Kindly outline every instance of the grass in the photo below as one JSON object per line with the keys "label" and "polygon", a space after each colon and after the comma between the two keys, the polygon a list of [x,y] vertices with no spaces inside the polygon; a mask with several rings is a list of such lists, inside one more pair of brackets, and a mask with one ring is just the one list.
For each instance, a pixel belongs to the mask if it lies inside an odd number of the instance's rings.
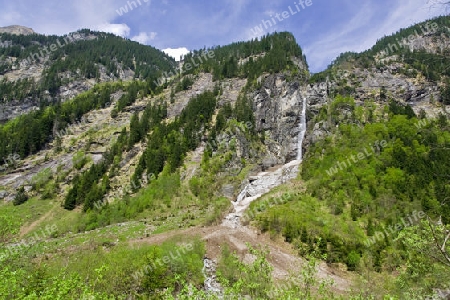
{"label": "grass", "polygon": [[[19,232],[21,227],[25,225],[30,224],[38,219],[47,212],[55,205],[54,201],[41,200],[36,197],[33,197],[23,204],[19,206],[15,206],[11,203],[0,204],[0,211],[1,221],[0,226],[4,226],[8,222],[12,223],[9,233],[16,236]],[[6,237],[4,236],[0,236],[0,240]]]}
{"label": "grass", "polygon": [[[159,265],[161,269],[154,272],[163,271],[158,279],[162,289],[167,285],[176,285],[174,273],[183,274],[183,280],[191,282],[197,285],[202,284],[203,276],[201,272],[203,264],[204,244],[197,238],[188,238],[177,236],[157,246],[144,244],[114,243],[105,238],[99,238],[105,232],[98,230],[95,239],[86,240],[77,246],[72,245],[81,241],[69,240],[67,244],[61,243],[62,239],[55,239],[48,243],[42,243],[31,248],[8,260],[6,274],[10,274],[6,278],[1,276],[4,272],[4,265],[0,269],[0,278],[1,286],[10,285],[11,291],[21,290],[21,284],[26,281],[26,287],[34,293],[38,293],[45,289],[49,293],[48,289],[54,286],[55,290],[60,290],[59,285],[76,276],[83,285],[93,291],[110,295],[122,299],[134,294],[139,290],[143,295],[152,290],[146,289],[146,285],[153,280],[153,272],[145,271],[148,264],[152,263],[152,258],[161,258],[168,257],[169,261]],[[0,289],[2,295],[9,294],[4,289]],[[57,248],[51,248],[50,243],[58,244]],[[1,282],[6,279],[10,282]],[[191,248],[185,246],[191,244]],[[132,229],[132,225],[128,229]]]}

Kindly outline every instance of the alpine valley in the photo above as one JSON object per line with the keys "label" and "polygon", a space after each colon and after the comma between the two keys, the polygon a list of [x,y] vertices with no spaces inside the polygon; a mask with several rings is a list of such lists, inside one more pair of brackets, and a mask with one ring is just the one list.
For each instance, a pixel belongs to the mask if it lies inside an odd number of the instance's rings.
{"label": "alpine valley", "polygon": [[46,36],[19,25],[0,28],[0,299],[418,299],[450,299],[450,17],[443,16],[420,23],[380,39],[366,52],[340,54],[324,72],[311,74],[304,54],[291,32],[276,32],[256,39],[192,51],[180,63],[159,50],[111,34],[84,29],[65,36]]}

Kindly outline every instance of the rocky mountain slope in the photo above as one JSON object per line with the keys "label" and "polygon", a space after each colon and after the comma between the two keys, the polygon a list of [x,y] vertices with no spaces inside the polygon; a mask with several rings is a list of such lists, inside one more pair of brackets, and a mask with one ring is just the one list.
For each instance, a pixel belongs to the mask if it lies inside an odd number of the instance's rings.
{"label": "rocky mountain slope", "polygon": [[26,31],[23,27],[12,26],[0,31],[0,80],[1,84],[0,101],[0,121],[4,122],[22,114],[38,109],[42,104],[49,102],[66,101],[94,87],[96,83],[122,80],[127,81],[135,79],[147,80],[152,82],[174,67],[175,61],[165,54],[155,49],[113,35],[83,30],[61,37],[40,35],[30,31]]}
{"label": "rocky mountain slope", "polygon": [[35,34],[34,30],[33,29],[18,25],[10,25],[12,26],[0,27],[0,33],[5,33],[17,35],[28,35]]}
{"label": "rocky mountain slope", "polygon": [[[367,274],[382,282],[384,275],[395,278],[407,255],[387,242],[373,251],[356,247],[362,237],[370,236],[368,227],[394,223],[397,216],[384,216],[379,212],[374,219],[366,220],[370,197],[390,204],[392,196],[383,192],[401,190],[408,185],[399,179],[411,166],[394,165],[394,159],[411,153],[410,146],[423,152],[415,158],[432,159],[433,172],[441,166],[445,169],[447,152],[432,152],[441,144],[445,146],[450,98],[449,72],[450,18],[442,17],[401,31],[395,35],[381,39],[373,48],[363,53],[344,53],[323,72],[310,76],[305,57],[291,33],[277,33],[254,41],[195,51],[179,65],[158,50],[106,34],[81,29],[69,42],[30,64],[19,63],[65,37],[44,37],[16,27],[0,34],[0,110],[4,124],[0,128],[2,164],[0,174],[0,244],[0,259],[14,268],[26,262],[30,271],[51,258],[48,269],[56,273],[65,265],[64,272],[80,272],[91,279],[90,268],[109,279],[108,283],[97,281],[92,285],[111,295],[137,298],[144,295],[156,297],[152,290],[166,293],[171,283],[159,281],[176,275],[214,297],[230,292],[223,279],[242,295],[273,299],[278,297],[258,294],[272,282],[288,284],[284,292],[300,296],[313,280],[317,285],[328,286],[324,279],[333,279],[336,284],[328,289],[346,298],[354,290],[366,291]],[[329,158],[341,142],[358,138],[357,127],[375,131],[380,140],[387,130],[400,129],[398,135],[411,133],[403,114],[412,120],[421,115],[423,126],[437,123],[443,134],[439,139],[431,127],[417,135],[423,139],[410,141],[402,136],[401,154],[393,147],[377,166],[389,162],[384,180],[398,182],[398,189],[394,186],[379,191],[372,181],[376,175],[334,178],[325,185],[316,186],[325,176],[307,168],[338,160]],[[173,255],[176,247],[194,241],[197,236],[204,246],[198,246],[189,259],[190,266],[165,263],[166,271],[146,273],[134,282],[130,278],[164,253]],[[248,266],[258,265],[249,281],[259,285],[256,291],[243,289],[228,265],[238,266],[239,258]],[[44,226],[55,226],[56,230],[30,245],[28,252],[20,251],[20,240],[28,240]],[[360,189],[370,191],[354,195],[342,189],[336,194],[327,191],[340,184],[351,186],[358,180]],[[423,208],[438,216],[448,204],[422,200]],[[446,197],[448,191],[440,176],[428,186]],[[256,248],[268,245],[267,258],[273,269],[267,268]],[[103,264],[95,259],[96,255],[118,264]],[[399,39],[411,36],[408,46],[398,44]],[[74,290],[72,296],[87,296],[90,292]],[[416,204],[413,195],[397,200]],[[77,270],[75,259],[90,267]],[[385,295],[376,287],[371,287],[370,294]],[[429,140],[435,142],[428,153],[424,143]],[[9,269],[0,274],[0,279],[8,279]],[[10,255],[7,249],[18,249],[18,256]],[[269,274],[266,282],[259,282],[266,270]],[[302,216],[293,221],[286,217],[291,214]],[[434,281],[426,288],[443,287]],[[392,111],[400,111],[401,118],[392,117]],[[119,261],[118,257],[137,257],[141,258]],[[410,179],[423,182],[415,172]],[[237,260],[232,260],[231,251],[236,251]],[[176,291],[182,293],[182,288],[174,283]],[[179,271],[193,267],[189,274]],[[202,61],[193,67],[189,61]],[[301,280],[294,285],[291,276]],[[180,72],[181,76],[168,76]]]}
{"label": "rocky mountain slope", "polygon": [[[311,79],[306,91],[310,109],[316,115],[322,106],[328,105],[331,98],[338,94],[354,97],[356,101],[360,105],[368,101],[382,104],[394,99],[411,107],[418,116],[423,111],[428,117],[436,117],[442,113],[446,114],[450,113],[447,107],[450,103],[448,90],[449,62],[448,55],[450,46],[448,17],[442,17],[422,23],[400,31],[394,35],[382,39],[370,49],[363,53],[346,53],[337,58],[325,71],[314,75]],[[313,142],[327,131],[326,124],[315,124],[315,131],[309,135],[311,141]],[[326,127],[318,128],[322,125]]]}

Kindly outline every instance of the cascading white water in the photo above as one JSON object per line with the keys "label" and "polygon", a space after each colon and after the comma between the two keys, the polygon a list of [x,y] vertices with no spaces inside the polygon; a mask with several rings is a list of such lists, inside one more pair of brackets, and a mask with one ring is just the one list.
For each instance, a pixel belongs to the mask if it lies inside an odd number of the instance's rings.
{"label": "cascading white water", "polygon": [[298,140],[298,151],[297,160],[301,161],[302,159],[302,146],[306,131],[306,99],[304,96],[303,100],[301,117],[300,124],[300,130]]}
{"label": "cascading white water", "polygon": [[[303,141],[306,131],[306,105],[307,101],[304,97],[300,124],[300,132],[298,136],[298,151],[297,160],[293,160],[282,166],[279,166],[274,170],[259,173],[253,181],[247,184],[239,194],[235,202],[233,202],[234,210],[226,216],[221,225],[235,229],[243,226],[241,223],[241,218],[245,216],[245,212],[248,208],[251,202],[257,199],[263,195],[269,192],[274,188],[289,180],[296,178],[298,171],[298,167],[302,159],[302,147]],[[221,290],[220,285],[213,286],[217,283],[213,276],[215,272],[211,272],[213,275],[206,272],[211,264],[209,260],[205,259],[204,262],[205,286],[207,291],[214,292],[217,296]]]}
{"label": "cascading white water", "polygon": [[207,293],[212,295],[219,296],[219,300],[223,298],[222,294],[223,290],[220,284],[217,280],[216,273],[216,263],[208,258],[204,258],[204,266],[202,270],[202,272],[205,278],[204,284],[204,288]]}
{"label": "cascading white water", "polygon": [[240,225],[240,218],[243,216],[244,212],[249,206],[251,202],[257,199],[277,186],[285,182],[296,177],[298,170],[298,166],[302,160],[302,146],[306,131],[306,111],[307,99],[303,97],[303,104],[300,123],[300,131],[298,137],[298,150],[297,159],[277,168],[274,170],[267,172],[262,172],[257,175],[257,179],[247,184],[239,194],[235,202],[233,202],[234,210],[232,213],[228,214],[224,220],[223,225],[235,228]]}

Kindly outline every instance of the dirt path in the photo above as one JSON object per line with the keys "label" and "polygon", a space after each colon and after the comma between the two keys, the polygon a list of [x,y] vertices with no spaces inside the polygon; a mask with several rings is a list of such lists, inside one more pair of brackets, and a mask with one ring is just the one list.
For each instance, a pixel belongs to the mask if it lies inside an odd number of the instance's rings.
{"label": "dirt path", "polygon": [[[234,210],[226,216],[222,224],[217,226],[201,227],[194,227],[187,229],[158,234],[137,240],[129,241],[133,244],[138,243],[159,244],[175,236],[191,237],[198,236],[206,243],[206,258],[215,262],[219,261],[224,245],[226,245],[242,259],[247,262],[251,262],[253,258],[249,251],[249,245],[253,248],[264,248],[269,251],[267,258],[273,268],[273,278],[277,280],[287,279],[291,274],[299,274],[305,261],[298,256],[292,245],[286,242],[280,237],[274,241],[268,234],[261,234],[257,229],[242,225],[240,220],[245,210],[249,207],[250,203],[268,192],[277,186],[295,178],[298,172],[298,166],[301,161],[293,161],[282,166],[278,166],[254,176],[253,180],[246,186],[233,203]],[[350,274],[330,267],[323,263],[318,268],[318,277],[322,279],[332,279],[335,283],[334,289],[338,294],[350,290]]]}
{"label": "dirt path", "polygon": [[57,207],[55,204],[55,206],[48,211],[48,212],[43,215],[37,220],[33,222],[29,225],[25,225],[21,228],[19,236],[21,238],[29,233],[33,230],[42,222],[46,219],[50,217],[50,216],[56,208]]}
{"label": "dirt path", "polygon": [[[251,203],[276,187],[297,177],[299,165],[301,164],[301,151],[298,159],[260,173],[252,177],[233,203],[234,209],[224,219],[221,225],[205,227],[197,227],[155,235],[137,240],[130,241],[130,243],[141,243],[158,244],[177,235],[185,237],[190,236],[200,236],[206,245],[206,259],[215,262],[219,261],[224,245],[228,245],[231,251],[235,252],[245,262],[251,262],[254,258],[249,252],[249,247],[268,250],[267,259],[273,267],[273,279],[286,279],[293,274],[300,274],[305,261],[299,257],[291,244],[287,243],[280,237],[275,241],[267,234],[262,234],[256,229],[242,224],[241,219]],[[334,290],[341,293],[350,290],[349,274],[333,269],[323,263],[318,267],[318,277],[322,279],[332,279],[335,283]],[[192,157],[200,157],[199,153],[194,153]],[[298,141],[301,146],[303,137]]]}
{"label": "dirt path", "polygon": [[[269,251],[268,260],[274,268],[273,273],[274,279],[286,279],[291,272],[298,274],[305,261],[295,253],[296,252],[291,245],[282,240],[272,240],[268,234],[260,234],[257,229],[241,226],[237,228],[232,228],[222,225],[217,226],[203,227],[194,227],[177,231],[173,231],[135,240],[130,241],[131,244],[160,244],[167,240],[176,236],[192,237],[199,236],[206,244],[206,257],[217,262],[220,258],[221,253],[225,243],[231,250],[236,252],[239,257],[245,261],[251,261],[252,258],[248,250],[247,243],[254,248],[266,247]],[[334,290],[339,293],[350,290],[350,274],[343,271],[331,268],[324,263],[321,263],[318,269],[318,277],[322,279],[333,279],[335,283]]]}

